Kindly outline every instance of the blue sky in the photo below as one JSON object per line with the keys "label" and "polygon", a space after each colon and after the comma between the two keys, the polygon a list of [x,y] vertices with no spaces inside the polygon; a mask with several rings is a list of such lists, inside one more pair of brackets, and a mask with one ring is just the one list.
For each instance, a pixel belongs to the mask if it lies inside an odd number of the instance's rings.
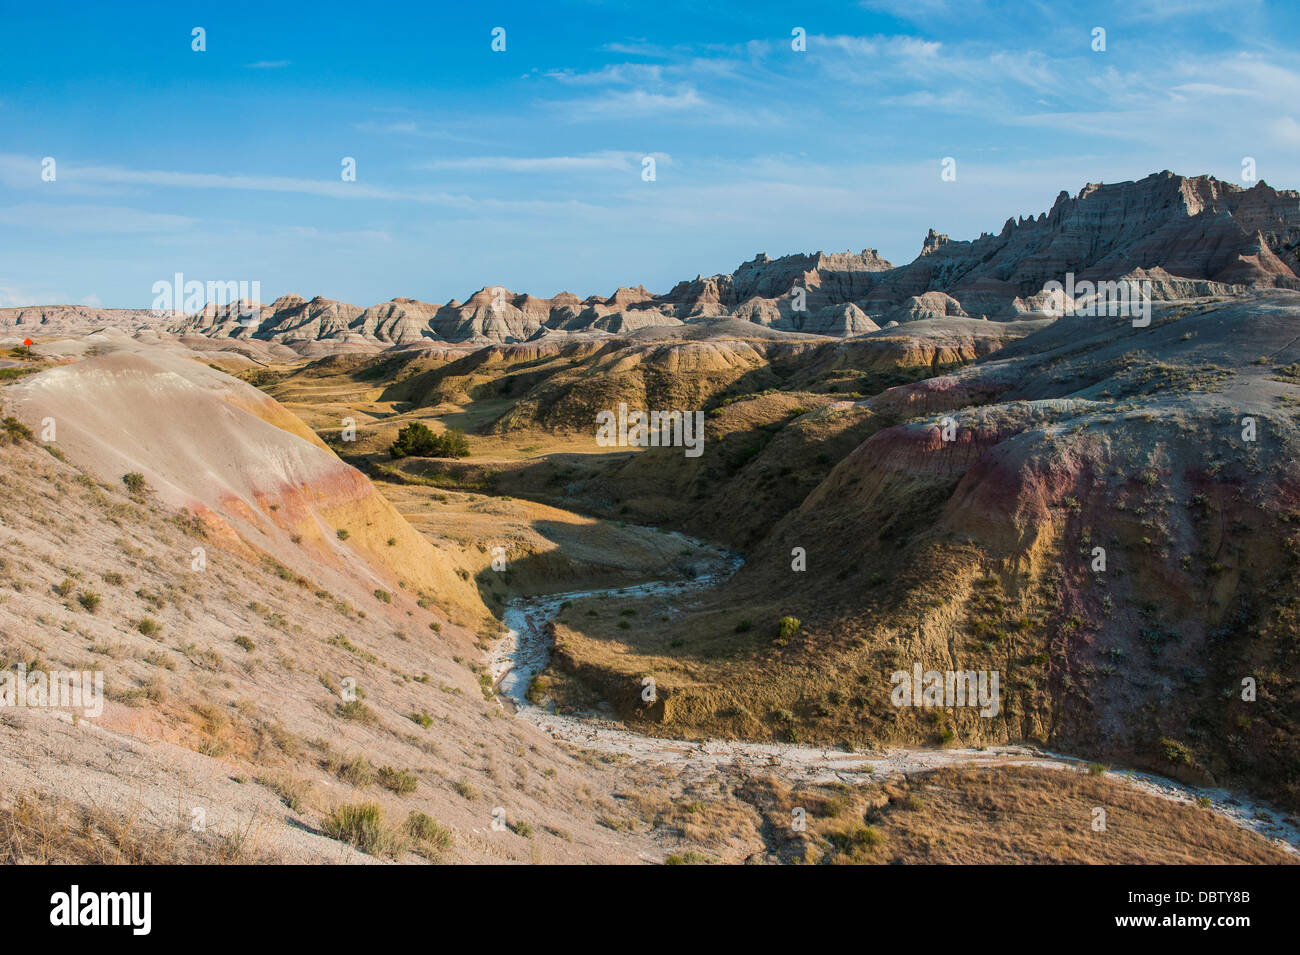
{"label": "blue sky", "polygon": [[[503,4],[260,3],[8,4],[0,32],[0,305],[64,302],[148,308],[158,280],[260,281],[264,301],[289,291],[371,305],[400,295],[441,302],[493,284],[547,296],[564,289],[586,296],[640,283],[659,293],[681,279],[732,269],[755,253],[875,248],[896,264],[912,260],[930,226],[960,239],[999,229],[1006,217],[1049,209],[1058,191],[1167,169],[1240,181],[1242,158],[1254,157],[1260,177],[1276,187],[1300,188],[1300,17],[1296,4],[1178,0],[1087,5],[933,1],[722,3],[540,1]],[[342,158],[356,159],[356,182],[340,180]],[[956,159],[957,180],[941,181],[942,158]],[[193,27],[206,30],[206,52],[191,50]],[[1106,52],[1091,49],[1093,27],[1106,29]],[[491,30],[506,29],[506,52],[493,52]],[[806,52],[791,49],[793,28],[806,30]],[[41,181],[44,157],[55,159],[56,181]],[[656,158],[656,179],[642,181],[644,156]]]}

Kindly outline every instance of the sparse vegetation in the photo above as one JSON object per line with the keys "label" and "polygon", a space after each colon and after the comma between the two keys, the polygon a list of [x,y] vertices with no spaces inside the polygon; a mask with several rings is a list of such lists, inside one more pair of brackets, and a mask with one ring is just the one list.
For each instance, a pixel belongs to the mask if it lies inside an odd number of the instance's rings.
{"label": "sparse vegetation", "polygon": [[462,779],[458,781],[454,784],[454,789],[459,795],[467,800],[476,800],[479,795],[478,790],[471,784],[467,781]]}
{"label": "sparse vegetation", "polygon": [[374,774],[371,766],[364,756],[356,756],[349,759],[332,761],[329,765],[333,772],[342,780],[357,788],[365,788],[373,782]]}
{"label": "sparse vegetation", "polygon": [[407,794],[415,791],[418,785],[418,779],[414,774],[407,770],[396,769],[390,766],[383,766],[376,771],[376,779],[381,786],[397,794]]}
{"label": "sparse vegetation", "polygon": [[800,620],[792,616],[783,616],[778,622],[777,641],[779,645],[785,645],[791,639],[799,634],[802,624]]}
{"label": "sparse vegetation", "polygon": [[385,854],[394,855],[400,854],[401,842],[385,827],[382,808],[376,803],[344,804],[334,809],[322,822],[322,829],[329,837],[351,844],[363,852],[373,855]]}
{"label": "sparse vegetation", "polygon": [[373,723],[378,719],[373,711],[361,699],[354,699],[337,704],[336,711],[339,716],[347,720],[365,723]]}
{"label": "sparse vegetation", "polygon": [[702,865],[711,864],[713,860],[710,859],[704,854],[694,850],[689,850],[682,853],[675,853],[668,855],[665,859],[665,865],[675,866],[676,865]]}
{"label": "sparse vegetation", "polygon": [[[5,442],[12,443],[31,440],[32,432],[15,417],[7,416],[3,418],[0,436]],[[2,369],[7,372],[13,369]]]}
{"label": "sparse vegetation", "polygon": [[454,839],[450,831],[436,822],[433,818],[422,812],[411,810],[404,825],[406,834],[415,842],[417,851],[431,859],[438,859],[453,845]]}

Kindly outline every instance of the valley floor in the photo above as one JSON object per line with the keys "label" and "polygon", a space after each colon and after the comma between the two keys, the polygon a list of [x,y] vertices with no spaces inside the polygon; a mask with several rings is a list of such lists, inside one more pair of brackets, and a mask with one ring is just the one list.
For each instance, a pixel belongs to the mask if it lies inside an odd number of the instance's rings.
{"label": "valley floor", "polygon": [[[704,814],[689,830],[716,849],[700,794],[772,815],[775,806],[797,807],[802,792],[822,814],[807,831],[769,840],[750,861],[821,861],[827,854],[836,862],[1065,862],[1300,862],[1300,819],[1221,789],[1201,790],[1146,773],[1118,770],[1025,745],[979,748],[906,748],[860,752],[834,747],[647,736],[624,725],[606,704],[576,715],[559,715],[549,699],[536,706],[538,678],[545,685],[555,616],[582,600],[661,598],[670,607],[675,596],[707,588],[734,572],[739,561],[726,552],[678,534],[584,518],[545,504],[380,481],[378,485],[421,530],[470,542],[507,541],[520,565],[561,553],[575,565],[509,579],[485,567],[484,576],[502,581],[494,595],[512,594],[501,614],[509,630],[488,653],[489,671],[508,710],[561,743],[629,765],[666,770],[694,814]],[[1091,829],[1098,804],[1117,811],[1101,833]],[[673,859],[726,861],[705,851],[687,850]],[[690,561],[690,578],[672,573],[684,557]],[[881,823],[856,828],[848,819],[881,819]],[[927,792],[939,800],[930,813],[922,812]],[[1059,825],[1061,835],[1043,838],[1043,828]],[[884,811],[898,804],[909,810],[901,816]],[[754,786],[766,790],[760,806],[753,797]],[[1117,824],[1125,830],[1117,839],[1105,837]],[[770,833],[780,818],[756,830]],[[630,819],[614,826],[635,829]]]}

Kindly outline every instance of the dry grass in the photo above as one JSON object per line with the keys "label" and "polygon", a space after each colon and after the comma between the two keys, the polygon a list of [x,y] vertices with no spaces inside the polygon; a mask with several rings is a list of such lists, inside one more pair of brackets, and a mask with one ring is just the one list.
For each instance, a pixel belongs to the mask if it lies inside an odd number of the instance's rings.
{"label": "dry grass", "polygon": [[14,795],[11,802],[0,807],[0,861],[4,864],[119,864],[142,865],[276,863],[282,860],[257,845],[258,828],[255,821],[227,836],[194,832],[186,825],[161,826],[146,820],[139,810],[118,814],[80,805],[59,797],[28,791]]}
{"label": "dry grass", "polygon": [[[808,860],[833,863],[994,864],[1013,862],[1025,864],[1294,864],[1298,858],[1211,811],[1146,794],[1126,784],[1080,772],[1028,767],[1006,767],[993,769],[947,768],[901,783],[830,794],[787,795],[785,805],[809,804]],[[1105,832],[1093,831],[1094,808],[1105,809]]]}
{"label": "dry grass", "polygon": [[[171,511],[155,500],[117,523],[107,509],[126,498],[118,483],[102,488],[68,464],[27,443],[0,448],[8,479],[0,495],[7,536],[0,557],[0,654],[7,667],[103,669],[107,703],[97,723],[114,735],[89,733],[35,710],[0,714],[0,751],[14,772],[8,791],[67,794],[57,813],[35,797],[3,814],[3,859],[10,861],[169,862],[248,861],[264,843],[292,862],[354,861],[353,854],[301,824],[325,816],[336,803],[379,799],[391,817],[385,825],[426,859],[628,861],[636,856],[623,837],[595,825],[591,812],[568,794],[581,788],[603,792],[620,783],[607,768],[580,763],[557,748],[524,749],[518,728],[474,694],[474,676],[452,657],[468,651],[468,632],[444,617],[440,631],[425,628],[440,593],[416,607],[412,592],[392,583],[392,604],[367,604],[368,618],[351,609],[362,597],[330,584],[324,564],[317,592],[286,579],[269,561],[245,559],[210,539],[206,572],[190,571],[191,538],[170,522]],[[513,839],[467,841],[450,849],[447,835],[480,828],[498,804],[536,821],[538,833],[529,846]],[[209,833],[191,833],[188,811],[177,819],[177,791],[204,786]],[[368,720],[335,716],[341,681],[349,676],[365,685]],[[106,590],[94,615],[75,604],[76,590],[101,579],[109,567],[127,582]],[[594,834],[573,846],[547,834],[550,826]],[[364,657],[330,643],[342,631],[374,654]],[[403,827],[412,809],[436,821],[407,836]],[[438,728],[437,744],[406,717],[421,712]],[[131,738],[135,757],[125,770],[116,733]],[[334,776],[350,761],[359,765],[343,782]],[[247,653],[233,641],[246,634],[256,649]],[[439,781],[462,780],[465,797]],[[516,790],[515,778],[546,780]],[[323,687],[316,675],[327,674],[333,689]],[[479,752],[498,754],[486,765]],[[571,517],[576,537],[583,523]]]}
{"label": "dry grass", "polygon": [[374,856],[385,856],[395,859],[399,858],[411,848],[411,836],[406,825],[395,827],[387,823],[383,809],[377,802],[360,803],[339,805],[322,819],[322,831],[332,838],[351,844],[361,851]]}

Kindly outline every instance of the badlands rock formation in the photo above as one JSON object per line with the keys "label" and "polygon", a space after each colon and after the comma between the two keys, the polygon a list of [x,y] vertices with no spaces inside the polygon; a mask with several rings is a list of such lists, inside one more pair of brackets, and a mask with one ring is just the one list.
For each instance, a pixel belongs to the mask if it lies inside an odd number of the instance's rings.
{"label": "badlands rock formation", "polygon": [[563,291],[549,300],[495,286],[481,289],[465,301],[436,305],[402,297],[366,308],[317,297],[281,296],[249,321],[247,303],[205,307],[199,314],[178,317],[137,310],[52,306],[0,310],[0,337],[77,335],[101,326],[172,336],[279,343],[307,355],[426,343],[505,344],[555,334],[603,337],[727,316],[779,330],[846,337],[923,319],[965,317],[1011,320],[1043,311],[1042,286],[1072,273],[1078,281],[1147,280],[1157,300],[1236,294],[1255,287],[1300,288],[1300,192],[1273,189],[1261,181],[1248,189],[1207,176],[1181,177],[1165,170],[1136,182],[1085,185],[1074,198],[1062,190],[1051,209],[1035,217],[1008,219],[999,232],[962,242],[930,229],[914,262],[895,268],[870,248],[858,253],[788,255],[773,259],[762,252],[730,274],[695,277],[658,296],[639,286],[585,299]]}
{"label": "badlands rock formation", "polygon": [[[51,421],[57,429],[58,445],[70,459],[110,482],[131,471],[142,474],[156,499],[194,514],[222,545],[253,560],[265,552],[293,570],[330,568],[339,575],[339,587],[368,593],[374,589],[396,590],[399,580],[447,597],[448,605],[473,605],[474,593],[427,539],[412,529],[360,472],[339,460],[303,422],[255,388],[163,347],[115,349],[104,355],[51,369],[11,388],[6,397],[18,416],[37,430]],[[190,422],[193,427],[173,427],[176,420]]]}

